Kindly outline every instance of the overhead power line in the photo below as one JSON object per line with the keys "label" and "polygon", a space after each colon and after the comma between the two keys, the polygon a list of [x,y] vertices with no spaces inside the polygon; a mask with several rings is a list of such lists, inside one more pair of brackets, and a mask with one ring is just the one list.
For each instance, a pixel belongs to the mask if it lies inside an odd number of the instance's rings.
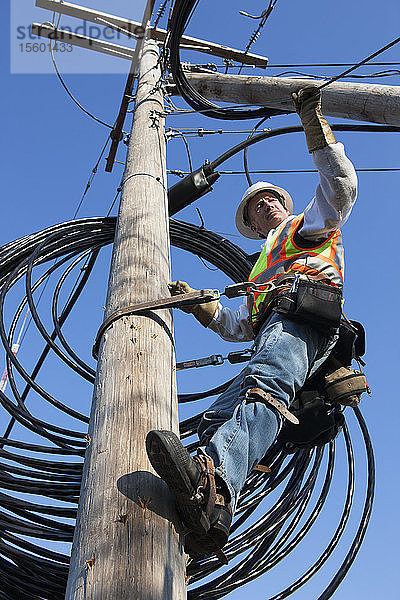
{"label": "overhead power line", "polygon": [[109,135],[101,151],[97,161],[91,172],[87,183],[81,199],[78,204],[72,219],[74,219],[77,217],[79,211],[86,196],[98,171],[99,165],[104,154],[110,139]]}
{"label": "overhead power line", "polygon": [[[252,19],[259,19],[260,21],[257,27],[250,37],[247,45],[245,51],[247,54],[251,47],[259,37],[261,32],[273,10],[278,0],[270,0],[268,6],[259,16],[255,15],[251,15],[244,11],[238,11],[242,15],[248,17]],[[239,72],[240,74],[241,68]]]}
{"label": "overhead power line", "polygon": [[[395,70],[387,70],[374,73],[366,74],[360,74],[342,75],[342,79],[350,78],[355,79],[365,79],[380,78],[398,75],[400,74],[400,70]],[[276,75],[276,77],[290,76],[294,75],[303,77],[307,77],[311,79],[327,79],[326,75],[315,74],[305,73],[298,71],[286,71]]]}
{"label": "overhead power line", "polygon": [[[316,169],[272,169],[270,170],[249,170],[248,172],[251,174],[288,174],[311,173],[316,173],[319,171]],[[400,171],[400,168],[356,168],[355,171],[358,172],[396,172]],[[229,170],[231,171],[223,170],[224,171],[219,170],[218,172],[222,175],[241,175],[247,172],[244,170]],[[173,170],[169,169],[166,173],[182,177],[188,175],[192,172],[191,171]]]}
{"label": "overhead power line", "polygon": [[372,59],[395,45],[400,42],[400,36],[388,44],[378,50],[364,59],[354,65],[342,73],[332,78],[328,81],[319,86],[320,90],[326,87],[335,81],[347,75],[351,72],[363,65],[367,63]]}
{"label": "overhead power line", "polygon": [[89,111],[83,107],[80,103],[74,96],[66,84],[59,70],[55,60],[53,48],[53,40],[50,40],[50,52],[53,65],[57,76],[62,86],[68,95],[71,99],[84,113],[97,122],[102,125],[108,127],[109,129],[113,129],[113,126],[105,122],[94,115]]}
{"label": "overhead power line", "polygon": [[[355,63],[308,63],[286,64],[272,64],[268,63],[268,68],[277,68],[312,67],[351,67],[355,66]],[[367,61],[369,62],[358,66],[396,66],[400,65],[400,62],[396,61],[392,62],[371,62]]]}

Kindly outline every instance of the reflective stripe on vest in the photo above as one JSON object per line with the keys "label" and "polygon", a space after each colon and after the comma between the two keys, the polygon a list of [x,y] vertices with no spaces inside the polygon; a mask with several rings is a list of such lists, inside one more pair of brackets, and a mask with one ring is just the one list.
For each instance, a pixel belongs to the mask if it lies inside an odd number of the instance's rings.
{"label": "reflective stripe on vest", "polygon": [[331,235],[320,244],[310,248],[301,248],[295,244],[294,238],[296,231],[301,227],[303,220],[303,213],[280,225],[265,245],[257,261],[250,274],[249,280],[258,284],[265,284],[254,293],[254,297],[249,297],[248,306],[252,324],[255,324],[258,319],[267,307],[261,306],[267,296],[265,290],[270,282],[285,273],[306,275],[322,277],[328,280],[332,285],[342,285],[344,277],[344,253],[340,229],[333,231]]}

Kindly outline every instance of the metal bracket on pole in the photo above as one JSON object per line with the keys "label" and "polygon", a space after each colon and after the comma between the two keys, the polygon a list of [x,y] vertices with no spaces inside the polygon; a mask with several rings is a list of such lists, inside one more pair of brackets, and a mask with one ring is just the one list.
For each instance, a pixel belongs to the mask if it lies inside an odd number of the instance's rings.
{"label": "metal bracket on pole", "polygon": [[[107,23],[108,27],[117,29],[125,29],[127,34],[134,34],[143,35],[143,24],[114,15],[101,12],[66,2],[61,2],[58,0],[36,0],[36,6],[45,9],[61,14],[100,24]],[[247,53],[239,50],[218,44],[184,35],[181,40],[182,45],[188,46],[192,49],[200,52],[226,59],[234,60],[240,63],[260,68],[266,68],[268,64],[268,58],[251,53]],[[167,31],[163,29],[157,28],[152,30],[152,35],[155,40],[162,43],[166,40]],[[126,48],[127,51],[132,49]]]}
{"label": "metal bracket on pole", "polygon": [[[67,39],[68,43],[131,60],[131,65],[120,108],[115,124],[110,136],[112,141],[105,169],[108,173],[112,171],[118,147],[122,137],[122,131],[130,101],[137,66],[137,62],[145,30],[149,29],[151,37],[159,42],[164,42],[168,31],[150,27],[150,20],[155,0],[148,0],[142,23],[137,22],[69,3],[55,0],[36,0],[36,6],[59,13],[89,21],[123,32],[130,37],[135,37],[137,41],[135,51],[130,48],[80,35],[56,28],[49,23],[41,25],[37,23],[32,24],[32,34],[53,39]],[[181,41],[183,46],[189,47],[194,50],[257,67],[266,68],[268,63],[267,58],[188,36],[183,36]]]}
{"label": "metal bracket on pole", "polygon": [[[138,37],[133,57],[119,112],[113,129],[111,133],[111,137],[112,141],[110,150],[105,167],[106,172],[111,172],[113,168],[118,146],[123,136],[122,131],[128,109],[136,72],[138,67],[138,59],[143,43],[144,35]],[[155,0],[148,0],[141,25],[144,32],[148,29]]]}

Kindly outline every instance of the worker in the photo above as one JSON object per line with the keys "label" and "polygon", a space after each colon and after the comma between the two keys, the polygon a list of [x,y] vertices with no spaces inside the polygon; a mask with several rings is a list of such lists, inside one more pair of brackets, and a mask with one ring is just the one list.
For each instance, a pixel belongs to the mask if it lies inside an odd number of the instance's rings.
{"label": "worker", "polygon": [[[310,375],[326,360],[336,341],[341,311],[344,262],[342,240],[340,229],[349,216],[357,194],[357,180],[355,171],[341,143],[337,143],[328,122],[321,112],[321,91],[312,85],[293,93],[294,104],[302,123],[308,147],[319,173],[319,182],[315,195],[302,214],[294,215],[292,198],[286,190],[270,183],[260,181],[250,186],[245,192],[237,210],[236,225],[240,233],[251,239],[267,239],[249,278],[257,287],[236,312],[215,301],[183,308],[226,340],[241,342],[254,339],[254,352],[250,361],[229,387],[203,415],[199,428],[200,449],[193,459],[174,433],[167,431],[149,431],[146,442],[148,456],[155,470],[168,485],[174,495],[178,511],[186,530],[185,551],[195,559],[216,553],[221,558],[239,495],[247,477],[263,457],[278,435],[284,419],[298,422],[290,410],[291,403]],[[178,281],[170,285],[172,296],[193,290],[187,283]]]}

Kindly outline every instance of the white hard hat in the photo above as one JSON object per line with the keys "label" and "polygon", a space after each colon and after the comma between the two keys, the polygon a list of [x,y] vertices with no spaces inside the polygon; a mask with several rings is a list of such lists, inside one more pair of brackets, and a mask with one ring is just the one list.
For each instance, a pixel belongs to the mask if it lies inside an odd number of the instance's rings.
{"label": "white hard hat", "polygon": [[289,215],[293,213],[293,202],[289,193],[284,189],[267,182],[259,181],[249,187],[245,192],[238,207],[236,215],[236,226],[240,233],[244,236],[251,239],[259,239],[260,237],[258,233],[252,231],[245,217],[245,210],[250,199],[259,192],[265,190],[270,190],[279,194],[282,205],[289,211]]}

